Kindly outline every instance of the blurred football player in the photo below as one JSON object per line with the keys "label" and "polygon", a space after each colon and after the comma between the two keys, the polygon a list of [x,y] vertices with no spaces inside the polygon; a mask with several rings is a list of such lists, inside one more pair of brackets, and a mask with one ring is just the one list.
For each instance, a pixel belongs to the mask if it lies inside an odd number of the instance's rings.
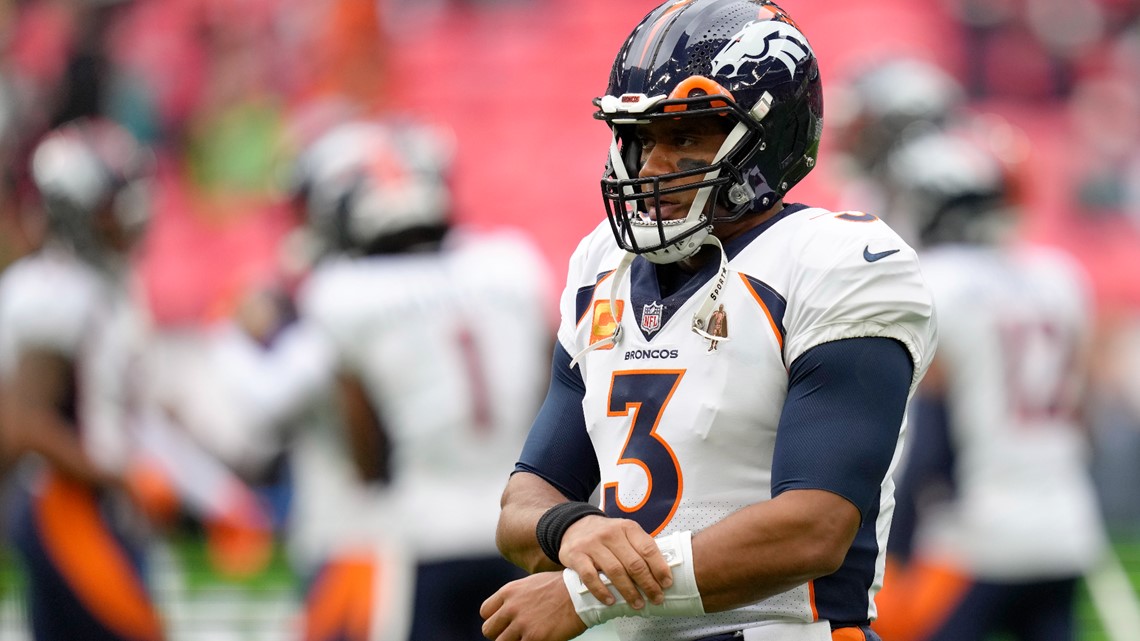
{"label": "blurred football player", "polygon": [[499,556],[493,542],[498,501],[509,468],[545,388],[545,363],[551,330],[548,268],[533,244],[516,231],[476,231],[452,224],[452,202],[448,179],[451,141],[439,130],[417,123],[396,121],[333,132],[343,146],[369,136],[367,162],[333,171],[307,193],[311,226],[326,245],[326,253],[299,293],[302,320],[316,324],[334,343],[338,370],[338,398],[348,424],[356,465],[364,478],[385,478],[398,502],[397,514],[417,565],[412,639],[416,641],[480,639],[479,604],[489,594],[521,573]]}
{"label": "blurred football player", "polygon": [[823,122],[821,81],[816,56],[803,31],[787,13],[771,2],[742,0],[669,0],[649,13],[620,48],[595,116],[613,131],[602,188],[608,219],[581,241],[570,262],[549,392],[503,496],[497,539],[504,556],[533,573],[490,596],[482,607],[488,639],[564,641],[612,618],[622,640],[798,641],[876,639],[870,629],[893,502],[892,466],[900,452],[906,402],[934,353],[933,307],[912,249],[880,219],[862,212],[836,212],[783,201],[790,190],[815,167]]}
{"label": "blurred football player", "polygon": [[126,428],[140,404],[139,373],[145,316],[130,287],[129,254],[146,229],[149,213],[146,191],[150,165],[148,153],[123,129],[105,120],[76,120],[51,132],[33,151],[31,173],[46,211],[48,240],[39,251],[14,263],[0,279],[0,368],[2,427],[9,456],[36,453],[43,464],[24,458],[34,469],[26,469],[30,497],[17,526],[16,543],[27,573],[28,607],[33,637],[39,641],[86,639],[157,640],[164,637],[159,618],[143,584],[140,522],[130,499],[131,449]]}
{"label": "blurred football player", "polygon": [[[927,132],[946,128],[959,118],[966,106],[965,91],[954,77],[934,63],[911,55],[898,55],[866,63],[851,74],[847,81],[829,94],[829,128],[835,135],[833,144],[838,152],[834,166],[843,186],[841,197],[844,203],[868,211],[884,212],[891,207],[887,163],[893,151],[900,145]],[[888,222],[911,243],[916,242],[905,218]]]}
{"label": "blurred football player", "polygon": [[888,545],[891,560],[876,628],[886,641],[981,641],[999,633],[1024,641],[1070,641],[1075,638],[1074,599],[1079,578],[1097,563],[1105,542],[1095,493],[1088,470],[1088,442],[1081,420],[1088,348],[1093,332],[1093,299],[1083,271],[1072,259],[1054,250],[1016,242],[1017,158],[995,142],[1012,137],[995,128],[981,137],[967,130],[926,135],[899,148],[889,163],[901,213],[912,216],[921,240],[923,271],[934,296],[939,319],[939,351],[912,407],[913,428],[900,478],[895,522]]}
{"label": "blurred football player", "polygon": [[[406,641],[410,623],[414,565],[399,536],[399,520],[386,479],[362,479],[355,469],[351,444],[347,438],[346,415],[336,404],[337,357],[331,341],[316,324],[297,316],[295,290],[308,276],[307,271],[324,250],[322,239],[303,226],[283,244],[279,282],[258,283],[237,303],[233,319],[208,331],[202,357],[194,360],[198,372],[186,410],[195,429],[233,467],[249,478],[281,477],[289,496],[284,526],[286,551],[304,589],[304,607],[297,637],[306,641]],[[350,191],[354,178],[367,167],[374,149],[387,143],[376,122],[353,121],[329,126],[324,135],[316,135],[297,160],[291,187],[300,223],[327,212]]]}
{"label": "blurred football player", "polygon": [[[342,633],[354,639],[480,639],[479,605],[485,596],[521,573],[498,556],[494,543],[495,512],[508,467],[525,435],[527,421],[541,400],[550,331],[547,266],[528,240],[513,232],[477,232],[453,225],[449,174],[452,141],[442,131],[415,122],[353,119],[334,126],[307,146],[297,161],[294,192],[307,226],[286,248],[316,262],[296,291],[296,322],[265,321],[289,316],[276,296],[254,295],[240,314],[245,340],[232,333],[217,354],[218,370],[248,425],[291,425],[288,450],[294,495],[288,527],[291,554],[307,580],[305,639],[331,639]],[[370,545],[383,551],[367,570],[360,552]],[[362,617],[371,617],[369,638],[359,634]],[[403,561],[417,564],[414,576],[403,577]],[[368,572],[379,573],[368,590]]]}
{"label": "blurred football player", "polygon": [[932,62],[908,55],[900,55],[867,64],[847,81],[846,85],[832,94],[838,101],[834,126],[841,139],[839,144],[859,171],[874,176],[885,175],[890,154],[898,145],[927,131],[941,129],[950,124],[965,103],[965,93],[956,79]]}

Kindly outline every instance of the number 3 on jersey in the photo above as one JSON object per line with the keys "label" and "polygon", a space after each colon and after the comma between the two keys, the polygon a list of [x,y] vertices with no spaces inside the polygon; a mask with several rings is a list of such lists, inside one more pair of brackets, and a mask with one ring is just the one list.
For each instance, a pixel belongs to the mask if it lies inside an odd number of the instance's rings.
{"label": "number 3 on jersey", "polygon": [[680,501],[683,479],[679,464],[670,446],[656,432],[667,406],[683,375],[684,370],[647,370],[643,371],[620,371],[613,374],[608,405],[608,415],[613,417],[633,415],[630,432],[617,462],[618,465],[638,465],[646,476],[646,493],[637,505],[628,506],[621,503],[618,482],[607,483],[604,488],[604,507],[608,516],[634,519],[652,536],[657,535],[671,519]]}

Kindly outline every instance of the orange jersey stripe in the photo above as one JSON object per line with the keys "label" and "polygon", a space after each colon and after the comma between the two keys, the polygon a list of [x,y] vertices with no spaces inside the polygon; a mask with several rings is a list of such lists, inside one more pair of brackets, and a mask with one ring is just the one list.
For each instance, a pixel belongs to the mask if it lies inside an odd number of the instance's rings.
{"label": "orange jersey stripe", "polygon": [[782,352],[784,346],[784,340],[778,325],[773,317],[771,312],[767,306],[744,274],[739,275],[747,290],[759,305],[763,311],[767,319],[779,346]]}
{"label": "orange jersey stripe", "polygon": [[369,559],[362,557],[346,557],[341,559],[330,561],[313,587],[307,600],[303,639],[307,641],[327,641],[340,638],[346,638],[358,641],[367,641],[371,622],[375,568]]}
{"label": "orange jersey stripe", "polygon": [[109,629],[124,637],[141,641],[163,639],[163,633],[159,618],[133,566],[101,518],[93,491],[85,485],[49,472],[36,505],[35,514],[45,549],[74,593],[95,618]]}

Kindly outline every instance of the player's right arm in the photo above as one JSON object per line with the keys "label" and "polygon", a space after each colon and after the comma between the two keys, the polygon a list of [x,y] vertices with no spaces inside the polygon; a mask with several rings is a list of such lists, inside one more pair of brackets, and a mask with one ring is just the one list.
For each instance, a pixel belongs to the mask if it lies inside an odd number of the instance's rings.
{"label": "player's right arm", "polygon": [[556,341],[552,361],[550,384],[546,397],[532,425],[518,463],[501,498],[501,511],[496,535],[498,547],[505,558],[529,572],[560,570],[560,566],[546,556],[536,540],[536,525],[542,514],[555,505],[569,501],[586,502],[600,481],[600,472],[586,429],[581,403],[586,390],[578,372],[570,369],[568,352]]}
{"label": "player's right arm", "polygon": [[600,481],[598,463],[586,429],[582,408],[585,388],[578,371],[570,368],[570,355],[560,344],[556,344],[548,394],[533,424],[518,464],[502,497],[497,542],[503,557],[531,572],[556,571],[565,567],[575,570],[595,596],[606,603],[612,602],[612,596],[598,572],[613,577],[614,586],[630,604],[643,604],[642,594],[654,603],[660,603],[671,580],[671,572],[655,541],[635,521],[592,515],[577,520],[566,529],[558,554],[559,563],[548,557],[539,545],[536,533],[539,520],[550,508],[568,501],[587,502]]}

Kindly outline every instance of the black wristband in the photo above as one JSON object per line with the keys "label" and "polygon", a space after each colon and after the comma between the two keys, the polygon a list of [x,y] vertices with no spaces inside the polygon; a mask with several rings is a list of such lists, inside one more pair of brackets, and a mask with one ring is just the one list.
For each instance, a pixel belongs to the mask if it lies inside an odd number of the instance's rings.
{"label": "black wristband", "polygon": [[536,537],[540,547],[546,555],[555,563],[561,565],[559,558],[559,553],[563,537],[567,529],[574,523],[584,517],[592,515],[606,516],[602,510],[588,503],[571,501],[555,505],[546,511],[539,519],[536,528]]}

